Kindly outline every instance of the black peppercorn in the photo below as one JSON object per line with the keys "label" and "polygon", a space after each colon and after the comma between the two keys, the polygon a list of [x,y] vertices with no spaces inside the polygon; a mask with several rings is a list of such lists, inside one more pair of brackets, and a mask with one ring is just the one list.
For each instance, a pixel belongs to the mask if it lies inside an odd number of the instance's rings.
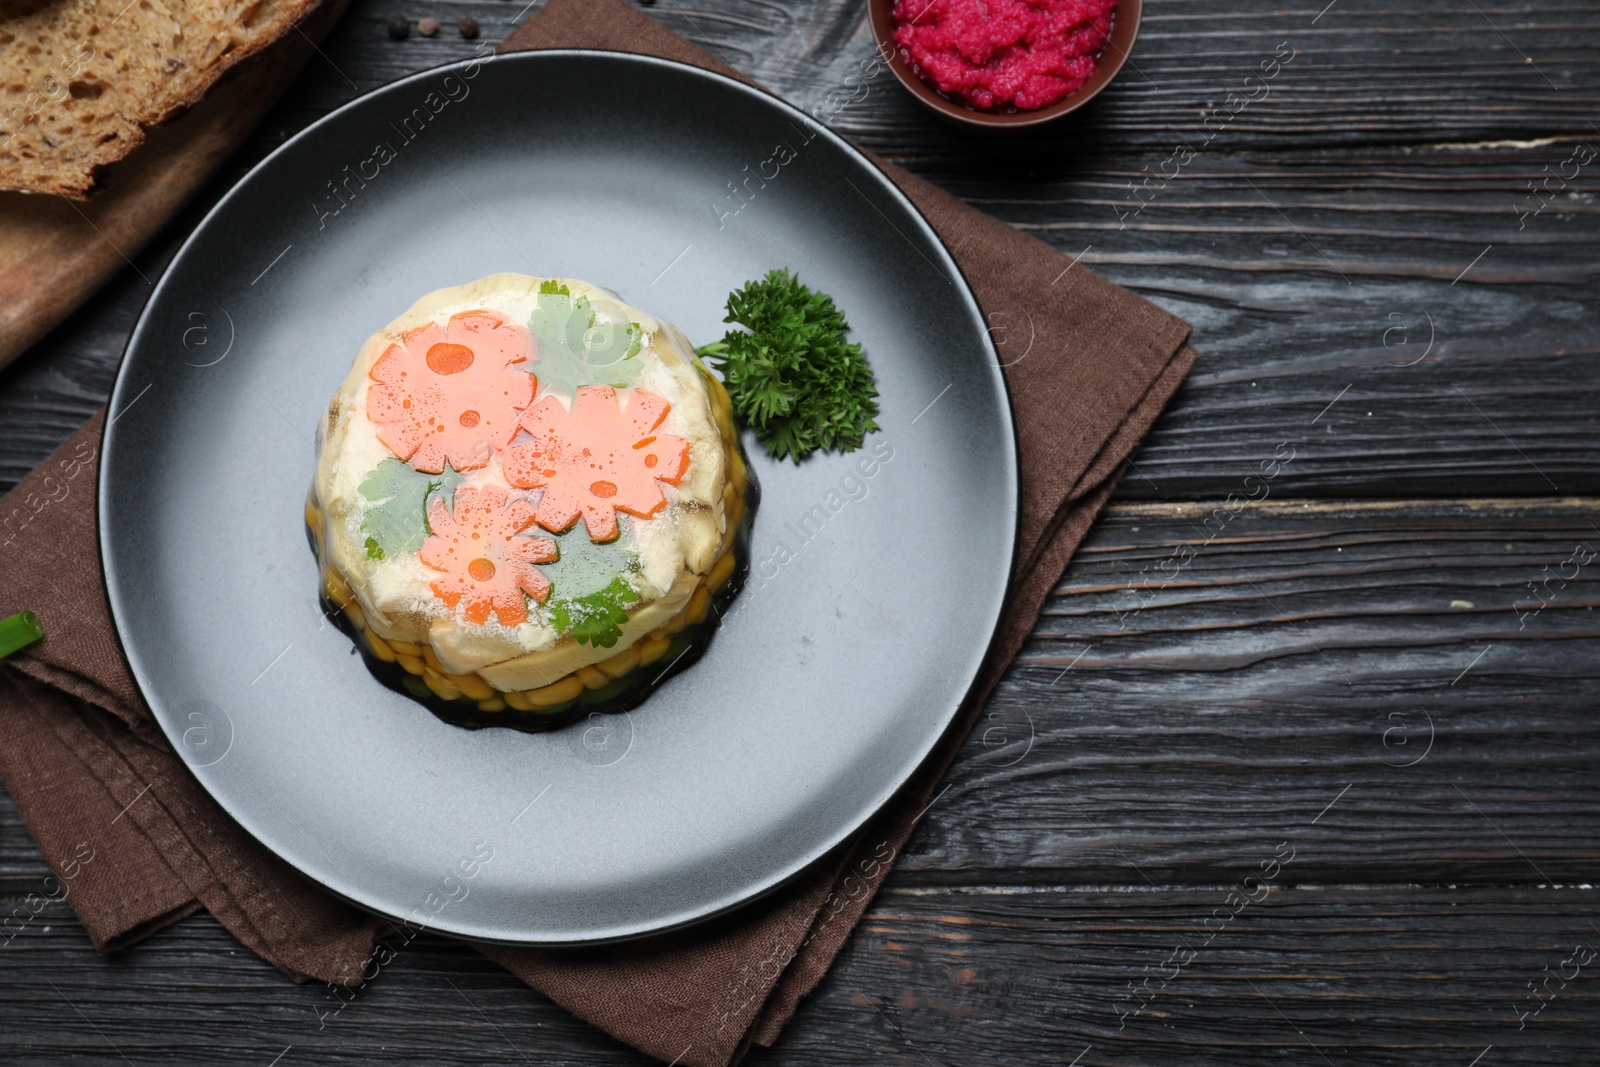
{"label": "black peppercorn", "polygon": [[390,38],[396,40],[405,40],[409,34],[409,22],[405,18],[397,16],[389,19],[387,26],[387,31]]}
{"label": "black peppercorn", "polygon": [[469,16],[461,19],[458,24],[458,29],[462,38],[469,40],[474,40],[478,38],[480,30],[479,24],[476,19]]}
{"label": "black peppercorn", "polygon": [[430,17],[425,17],[418,21],[418,29],[420,34],[425,37],[431,38],[437,35],[440,27],[437,19]]}

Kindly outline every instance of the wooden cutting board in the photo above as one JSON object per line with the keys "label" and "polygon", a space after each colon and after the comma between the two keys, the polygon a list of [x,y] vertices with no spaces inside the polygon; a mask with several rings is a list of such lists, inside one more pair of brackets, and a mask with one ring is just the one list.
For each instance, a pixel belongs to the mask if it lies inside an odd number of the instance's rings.
{"label": "wooden cutting board", "polygon": [[144,142],[124,159],[106,168],[95,192],[84,203],[49,194],[0,192],[0,368],[11,362],[70,314],[121,269],[168,223],[253,129],[315,51],[316,46],[347,7],[349,0],[326,0],[299,25],[261,53],[225,74],[200,103],[178,118],[150,132]]}

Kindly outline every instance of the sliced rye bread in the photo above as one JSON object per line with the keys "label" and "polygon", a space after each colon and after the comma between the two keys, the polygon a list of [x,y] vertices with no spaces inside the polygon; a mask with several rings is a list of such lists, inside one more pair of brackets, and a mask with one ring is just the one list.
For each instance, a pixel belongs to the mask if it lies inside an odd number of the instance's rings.
{"label": "sliced rye bread", "polygon": [[289,32],[324,0],[115,0],[0,0],[0,189],[59,194],[81,200],[93,189],[99,168],[123,158],[143,140],[146,132],[196,103],[225,71]]}

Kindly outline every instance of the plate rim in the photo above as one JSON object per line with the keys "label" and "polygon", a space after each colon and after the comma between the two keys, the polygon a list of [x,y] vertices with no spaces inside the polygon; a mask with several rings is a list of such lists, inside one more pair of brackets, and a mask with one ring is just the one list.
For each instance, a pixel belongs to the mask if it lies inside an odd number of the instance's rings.
{"label": "plate rim", "polygon": [[[987,635],[969,678],[938,716],[940,724],[906,767],[864,804],[859,817],[842,824],[820,844],[768,875],[663,922],[613,923],[615,931],[598,936],[533,939],[453,926],[449,919],[425,926],[430,933],[471,942],[546,948],[576,948],[632,941],[694,926],[749,906],[789,884],[860,831],[912,780],[953,726],[989,658],[1012,587],[1019,527],[1020,459],[1012,402],[980,303],[946,243],[914,203],[864,151],[803,110],[761,85],[680,60],[608,49],[556,48],[522,50],[452,61],[425,68],[360,94],[307,125],[240,174],[185,236],[146,299],[124,345],[105,411],[127,411],[118,404],[132,387],[129,358],[153,330],[152,309],[164,298],[178,266],[212,227],[221,227],[246,184],[281,157],[292,153],[322,127],[416,83],[477,64],[515,67],[577,58],[666,70],[709,81],[802,121],[862,167],[883,193],[908,213],[953,279],[952,284],[982,337],[983,355],[978,372],[986,375],[1002,401],[998,409],[1009,532],[1004,549],[1005,580],[984,616]],[[174,752],[212,801],[261,847],[319,888],[370,914],[394,921],[398,917],[370,899],[383,893],[360,895],[358,887],[337,885],[293,859],[213,788],[208,766],[198,766],[184,759],[180,727],[158,697],[157,679],[151,677],[123,632],[135,630],[136,617],[113,556],[107,526],[113,503],[106,462],[118,444],[114,415],[102,424],[96,484],[96,537],[114,639],[128,664],[134,683]]]}

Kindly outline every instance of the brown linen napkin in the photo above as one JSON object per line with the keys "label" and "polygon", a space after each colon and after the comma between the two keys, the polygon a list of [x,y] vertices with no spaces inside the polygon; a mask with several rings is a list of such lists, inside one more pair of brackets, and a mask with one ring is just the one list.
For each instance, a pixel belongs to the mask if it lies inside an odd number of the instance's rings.
{"label": "brown linen napkin", "polygon": [[[1018,430],[1021,486],[1018,551],[1010,598],[984,669],[955,723],[908,785],[854,837],[775,893],[730,915],[674,934],[587,950],[537,950],[481,945],[481,951],[571,1011],[649,1054],[690,1067],[737,1063],[751,1044],[771,1045],[805,993],[821,978],[886,876],[994,685],[1031,630],[1040,606],[1119,478],[1127,460],[1196,358],[1184,323],[1023,235],[891,165],[885,169],[943,238],[986,312],[996,316],[1025,309],[1036,330],[1029,354],[1004,368]],[[0,503],[0,616],[28,607],[39,614],[48,636],[0,666],[0,773],[98,948],[124,945],[204,905],[247,946],[297,979],[354,980],[384,924],[326,896],[241,831],[198,786],[153,723],[115,643],[99,566],[93,496],[102,419],[97,416]],[[579,46],[657,55],[739,76],[620,0],[553,0],[508,37],[501,50]]]}
{"label": "brown linen napkin", "polygon": [[289,868],[226,816],[172,751],[135,686],[111,623],[98,550],[95,497],[103,412],[92,419],[0,502],[0,618],[24,609],[35,610],[47,634],[42,641],[0,663],[0,775],[96,947],[105,951],[131,943],[204,906],[250,949],[298,980],[352,981],[360,974],[383,922],[335,899]]}

